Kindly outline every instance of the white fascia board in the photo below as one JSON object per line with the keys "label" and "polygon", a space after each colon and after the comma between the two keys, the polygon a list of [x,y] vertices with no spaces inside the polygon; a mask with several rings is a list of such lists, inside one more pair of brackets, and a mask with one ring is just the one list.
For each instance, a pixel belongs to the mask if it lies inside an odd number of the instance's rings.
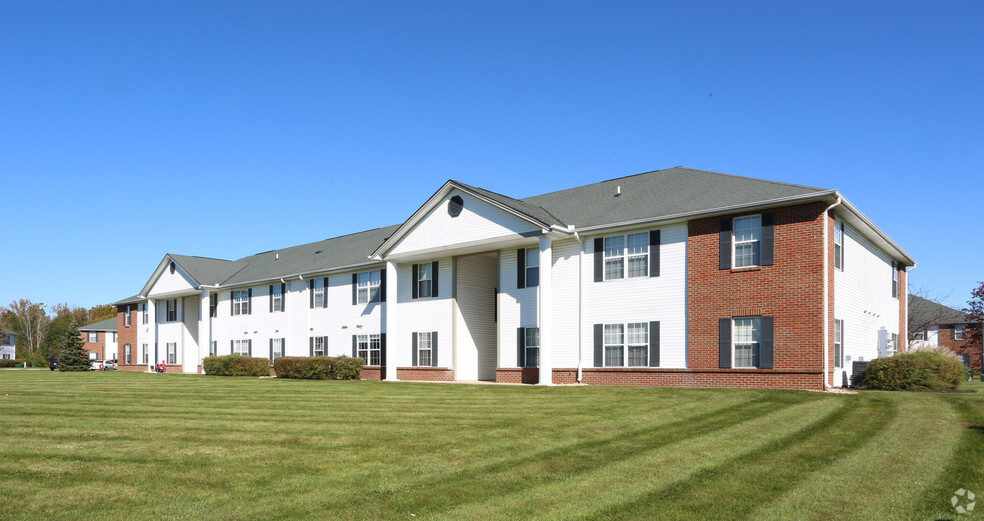
{"label": "white fascia board", "polygon": [[379,260],[384,259],[389,251],[431,211],[436,207],[451,190],[457,189],[510,214],[541,228],[556,228],[555,224],[542,222],[516,211],[509,207],[459,184],[450,179],[416,211],[388,238],[374,251],[368,257],[372,259]]}
{"label": "white fascia board", "polygon": [[847,218],[842,215],[842,218],[861,232],[867,238],[875,243],[892,256],[894,260],[900,261],[905,265],[915,266],[917,263],[914,259],[892,239],[849,201],[842,195],[842,207],[849,211]]}
{"label": "white fascia board", "polygon": [[[139,295],[146,298],[151,298],[149,294],[150,290],[163,273],[165,269],[169,266],[170,262],[174,262],[176,269],[182,271],[180,272],[192,282],[195,289],[201,289],[203,285],[192,276],[174,259],[167,253],[159,265],[141,291]],[[173,296],[190,293],[184,292],[170,292],[165,295]],[[158,298],[164,294],[154,294],[152,298]]]}
{"label": "white fascia board", "polygon": [[363,269],[384,268],[386,264],[376,261],[371,262],[359,263],[336,267],[325,270],[320,270],[296,273],[280,276],[236,283],[234,284],[218,284],[214,286],[202,285],[202,289],[229,289],[253,286],[296,279],[301,280],[312,279],[339,273],[353,271],[358,271]]}

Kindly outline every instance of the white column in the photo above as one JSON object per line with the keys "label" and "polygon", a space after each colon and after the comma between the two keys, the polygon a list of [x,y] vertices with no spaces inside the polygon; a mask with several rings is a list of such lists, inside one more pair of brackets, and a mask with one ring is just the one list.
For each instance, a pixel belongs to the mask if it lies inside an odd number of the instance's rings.
{"label": "white column", "polygon": [[540,346],[539,385],[553,385],[552,378],[553,363],[552,358],[552,239],[548,236],[544,235],[539,238],[539,318],[538,325],[540,333]]}
{"label": "white column", "polygon": [[398,334],[398,277],[396,262],[387,262],[385,267],[386,273],[386,300],[381,318],[381,329],[385,329],[387,341],[386,356],[385,379],[391,381],[397,381],[397,367],[402,363],[406,364],[403,359],[404,352],[398,347],[400,343]]}
{"label": "white column", "polygon": [[197,365],[203,365],[203,358],[207,356],[211,348],[211,330],[210,301],[210,290],[204,288],[201,293],[201,298],[199,308],[198,335],[198,344],[199,348]]}

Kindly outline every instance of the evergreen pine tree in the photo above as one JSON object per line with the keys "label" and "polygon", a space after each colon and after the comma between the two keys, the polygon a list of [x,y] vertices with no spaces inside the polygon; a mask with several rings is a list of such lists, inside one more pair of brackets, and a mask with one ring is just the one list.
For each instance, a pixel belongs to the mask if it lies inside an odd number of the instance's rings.
{"label": "evergreen pine tree", "polygon": [[82,340],[80,332],[74,319],[69,328],[65,334],[65,343],[60,355],[61,364],[58,370],[65,371],[85,371],[90,369],[91,363],[88,358],[88,352],[84,348],[85,342]]}

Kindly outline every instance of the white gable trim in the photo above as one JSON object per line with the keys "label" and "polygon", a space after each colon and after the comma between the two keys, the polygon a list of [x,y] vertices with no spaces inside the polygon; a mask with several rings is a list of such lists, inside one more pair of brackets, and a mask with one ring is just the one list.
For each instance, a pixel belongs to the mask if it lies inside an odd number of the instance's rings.
{"label": "white gable trim", "polygon": [[[150,278],[144,286],[139,295],[143,298],[147,298],[150,292],[160,279],[173,261],[175,267],[175,271],[188,281],[189,285],[194,289],[198,290],[202,288],[201,283],[196,280],[181,267],[180,264],[167,254],[155,270]],[[154,297],[170,296],[176,292],[170,292],[165,294],[155,294]]]}

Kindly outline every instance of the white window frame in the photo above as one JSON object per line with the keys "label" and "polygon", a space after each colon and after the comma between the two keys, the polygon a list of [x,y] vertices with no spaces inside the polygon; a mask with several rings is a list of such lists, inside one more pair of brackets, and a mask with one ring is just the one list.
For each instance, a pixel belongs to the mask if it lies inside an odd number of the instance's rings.
{"label": "white window frame", "polygon": [[539,286],[539,270],[540,266],[539,257],[540,253],[538,248],[526,248],[525,255],[525,287],[527,288]]}
{"label": "white window frame", "polygon": [[313,306],[315,308],[321,308],[325,307],[325,300],[327,297],[327,287],[325,283],[325,278],[315,279],[314,285]]}
{"label": "white window frame", "polygon": [[[761,265],[761,245],[762,233],[761,214],[757,214],[733,218],[732,227],[732,250],[733,268],[739,268],[756,267]],[[752,251],[751,256],[751,262],[744,264],[739,264],[739,248],[743,248],[745,245],[749,245]],[[744,237],[744,233],[740,239],[739,232],[739,224],[749,221],[753,223],[749,228],[749,238]],[[757,222],[757,226],[753,224]]]}
{"label": "white window frame", "polygon": [[843,368],[844,357],[843,346],[843,320],[839,319],[835,319],[834,324],[834,368]]}
{"label": "white window frame", "polygon": [[417,280],[414,282],[417,286],[417,292],[418,298],[426,298],[432,296],[432,289],[433,285],[432,280],[432,263],[423,263],[417,265]]}
{"label": "white window frame", "polygon": [[218,299],[218,293],[212,292],[209,296],[209,316],[215,318],[213,317],[217,317]]}
{"label": "white window frame", "polygon": [[87,332],[87,342],[90,343],[97,343],[98,341],[98,332],[96,331],[89,331],[91,332]]}
{"label": "white window frame", "polygon": [[167,343],[166,346],[167,360],[167,364],[172,365],[178,364],[177,351],[177,343]]}
{"label": "white window frame", "polygon": [[379,269],[366,272],[357,273],[357,304],[363,304],[381,301],[380,291],[381,283],[381,278]]}
{"label": "white window frame", "polygon": [[248,314],[249,308],[249,292],[246,288],[242,290],[233,290],[231,293],[231,297],[233,301],[232,311],[232,315],[236,316]]}
{"label": "white window frame", "polygon": [[141,303],[142,309],[142,324],[148,324],[148,305],[147,303],[143,303],[142,305]]}
{"label": "white window frame", "polygon": [[284,311],[284,295],[282,290],[282,286],[278,284],[272,284],[272,302],[273,312],[280,312]]}
{"label": "white window frame", "polygon": [[835,247],[835,268],[840,271],[844,271],[844,263],[843,254],[844,256],[843,244],[845,231],[843,222],[839,221],[835,221],[834,241]]}
{"label": "white window frame", "polygon": [[899,272],[898,265],[895,261],[892,264],[892,278],[894,298],[898,299],[901,292],[899,285],[899,278],[898,274]]}
{"label": "white window frame", "polygon": [[955,324],[953,330],[953,336],[954,340],[966,340],[966,326],[963,324]]}
{"label": "white window frame", "polygon": [[424,367],[428,367],[432,365],[433,358],[432,345],[432,332],[417,332],[417,366]]}
{"label": "white window frame", "polygon": [[531,367],[529,368],[539,367],[540,343],[540,329],[537,327],[529,327],[525,329],[524,349],[525,348],[524,358],[525,362],[525,367]]}
{"label": "white window frame", "polygon": [[[603,274],[604,280],[616,280],[626,278],[649,277],[649,258],[650,252],[649,231],[637,232],[603,237],[603,249],[604,265]],[[633,274],[633,266],[638,270]],[[642,272],[637,272],[640,267]],[[633,246],[633,240],[637,241]]]}
{"label": "white window frame", "polygon": [[91,362],[91,360],[96,360],[97,358],[97,353],[93,352],[89,352],[88,354],[88,358]]}
{"label": "white window frame", "polygon": [[132,319],[131,318],[131,307],[129,304],[125,306],[124,317],[124,327],[130,327]]}
{"label": "white window frame", "polygon": [[[381,338],[380,334],[362,334],[357,336],[357,356],[364,360],[366,366],[381,366]],[[419,356],[419,343],[418,345],[418,358]]]}
{"label": "white window frame", "polygon": [[128,343],[124,345],[124,362],[128,365],[132,364],[132,345]]}
{"label": "white window frame", "polygon": [[249,356],[249,339],[234,339],[233,342],[233,348],[232,350],[233,354],[238,354],[242,356]]}
{"label": "white window frame", "polygon": [[271,361],[272,363],[275,359],[284,357],[285,339],[281,338],[272,338],[272,344],[273,356]]}
{"label": "white window frame", "polygon": [[313,338],[313,356],[327,356],[327,337],[323,336],[317,336]]}
{"label": "white window frame", "polygon": [[[758,368],[761,364],[761,350],[762,316],[746,316],[732,318],[732,368]],[[745,346],[747,345],[751,351],[751,365],[739,365],[739,346]],[[752,337],[748,338],[744,338],[740,322],[747,322],[751,327],[750,332]]]}
{"label": "white window frame", "polygon": [[177,299],[168,299],[165,305],[166,313],[165,322],[173,322],[177,321]]}
{"label": "white window frame", "polygon": [[[626,323],[617,323],[603,324],[603,367],[648,367],[649,347],[649,322],[630,322]],[[642,351],[642,364],[637,361],[633,362],[631,354],[633,351],[637,352]],[[616,357],[611,354],[615,350],[619,350],[618,363],[613,363]],[[640,341],[640,331],[642,336]]]}
{"label": "white window frame", "polygon": [[149,364],[149,344],[144,343],[141,347],[141,356],[142,364],[146,365]]}
{"label": "white window frame", "polygon": [[927,331],[925,330],[918,330],[913,333],[913,340],[918,341],[925,341],[927,338]]}

